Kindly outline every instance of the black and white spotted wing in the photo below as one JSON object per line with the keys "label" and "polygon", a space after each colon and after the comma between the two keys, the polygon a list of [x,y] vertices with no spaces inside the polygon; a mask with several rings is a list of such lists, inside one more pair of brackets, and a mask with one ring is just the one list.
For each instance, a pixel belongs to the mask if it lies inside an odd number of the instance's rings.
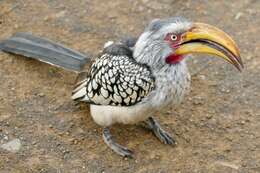
{"label": "black and white spotted wing", "polygon": [[105,53],[92,65],[89,76],[84,80],[77,85],[74,90],[72,94],[72,99],[77,100],[84,101],[92,104],[103,105],[128,106],[133,105],[139,102],[151,92],[154,88],[154,79],[151,72],[147,66],[137,63],[133,58],[126,55],[118,55],[118,56]]}

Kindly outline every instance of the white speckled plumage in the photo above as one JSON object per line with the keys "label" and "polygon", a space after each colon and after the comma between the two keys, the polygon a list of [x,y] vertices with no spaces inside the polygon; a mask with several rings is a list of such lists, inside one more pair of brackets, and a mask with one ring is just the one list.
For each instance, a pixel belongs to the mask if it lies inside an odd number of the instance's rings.
{"label": "white speckled plumage", "polygon": [[96,123],[102,126],[109,126],[115,123],[132,124],[142,121],[146,120],[150,116],[155,115],[159,111],[165,110],[169,107],[173,106],[177,106],[182,100],[184,96],[188,91],[190,86],[190,76],[185,62],[181,62],[180,64],[166,67],[157,72],[155,76],[156,80],[156,88],[144,99],[140,102],[135,105],[126,107],[109,106],[97,105],[91,105],[91,115]]}
{"label": "white speckled plumage", "polygon": [[[101,105],[105,105],[130,106],[135,104],[139,102],[149,94],[153,90],[154,86],[154,78],[148,67],[142,64],[138,64],[133,58],[125,55],[123,56],[116,56],[106,53],[98,59],[93,64],[87,80],[80,84],[76,88],[73,92],[72,99],[79,100],[94,104]],[[112,63],[112,66],[109,66],[108,63]],[[119,63],[121,65],[116,65]],[[130,78],[132,79],[130,83]],[[132,89],[137,89],[133,91]],[[128,97],[128,99],[124,98]]]}

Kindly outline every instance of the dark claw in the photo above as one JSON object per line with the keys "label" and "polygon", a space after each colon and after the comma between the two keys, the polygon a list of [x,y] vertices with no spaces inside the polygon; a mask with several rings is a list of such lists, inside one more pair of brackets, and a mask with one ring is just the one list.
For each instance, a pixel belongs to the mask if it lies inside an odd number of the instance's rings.
{"label": "dark claw", "polygon": [[162,142],[165,144],[172,145],[176,145],[176,141],[166,132],[161,129],[161,130],[158,131],[158,132],[160,136],[160,137],[157,136],[161,141]]}
{"label": "dark claw", "polygon": [[115,152],[120,155],[124,157],[133,158],[133,152],[127,148],[115,142],[108,128],[104,128],[103,133],[103,138],[106,144]]}
{"label": "dark claw", "polygon": [[133,158],[133,152],[130,150],[126,148],[121,146],[121,149],[119,146],[117,151],[114,150],[115,152],[124,157],[131,158]]}
{"label": "dark claw", "polygon": [[177,144],[173,137],[172,137],[164,130],[162,128],[158,122],[154,119],[151,117],[149,117],[146,122],[146,125],[147,123],[149,129],[152,130],[152,131],[154,134],[162,143],[170,145],[175,145]]}

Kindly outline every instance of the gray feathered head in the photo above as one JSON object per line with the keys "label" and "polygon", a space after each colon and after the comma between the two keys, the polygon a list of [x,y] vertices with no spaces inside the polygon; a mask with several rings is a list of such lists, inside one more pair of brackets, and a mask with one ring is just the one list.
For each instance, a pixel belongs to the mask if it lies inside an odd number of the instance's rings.
{"label": "gray feathered head", "polygon": [[219,29],[207,24],[199,23],[194,23],[182,17],[172,17],[174,18],[160,19],[156,19],[151,22],[146,28],[139,38],[134,48],[134,58],[139,62],[144,63],[155,69],[161,68],[165,66],[177,65],[182,62],[187,54],[196,53],[203,53],[212,54],[222,58],[231,63],[240,70],[242,69],[243,65],[241,60],[239,51],[235,43],[231,38],[231,37]]}

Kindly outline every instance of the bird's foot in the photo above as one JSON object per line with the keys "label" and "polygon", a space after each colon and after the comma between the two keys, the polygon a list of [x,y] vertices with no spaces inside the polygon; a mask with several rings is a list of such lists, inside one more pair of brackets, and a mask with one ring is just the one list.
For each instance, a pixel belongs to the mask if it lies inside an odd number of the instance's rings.
{"label": "bird's foot", "polygon": [[133,158],[133,152],[130,150],[123,146],[122,146],[114,141],[113,137],[110,132],[109,128],[105,127],[107,128],[104,128],[103,133],[103,138],[105,142],[113,151],[122,156],[125,157]]}
{"label": "bird's foot", "polygon": [[147,126],[145,127],[147,127],[151,130],[152,130],[153,133],[162,143],[171,145],[175,145],[177,144],[175,140],[169,135],[170,134],[166,132],[154,118],[150,117],[145,121],[145,122]]}

